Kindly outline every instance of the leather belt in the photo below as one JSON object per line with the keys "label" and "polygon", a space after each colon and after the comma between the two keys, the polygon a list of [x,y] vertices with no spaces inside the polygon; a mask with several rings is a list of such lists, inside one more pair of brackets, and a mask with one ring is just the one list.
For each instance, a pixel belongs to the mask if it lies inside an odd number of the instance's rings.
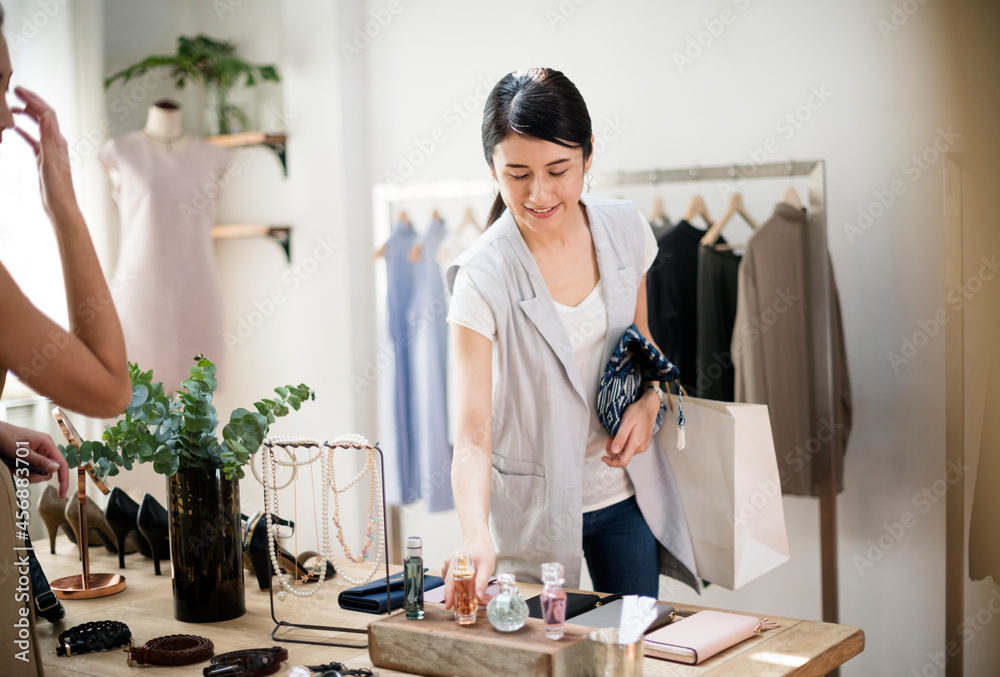
{"label": "leather belt", "polygon": [[203,673],[204,677],[262,677],[273,674],[280,670],[281,662],[288,660],[288,651],[281,647],[275,646],[268,648],[242,650],[225,653],[213,657],[209,667],[204,668]]}
{"label": "leather belt", "polygon": [[204,661],[212,657],[214,653],[214,645],[211,640],[199,636],[178,634],[160,637],[151,640],[141,647],[136,647],[130,642],[129,647],[123,650],[128,654],[128,665],[131,666],[134,661],[139,664],[170,665],[186,665]]}
{"label": "leather belt", "polygon": [[72,656],[92,652],[113,649],[131,642],[131,633],[127,625],[116,621],[105,620],[89,622],[75,626],[65,631],[58,636],[57,654],[61,656]]}

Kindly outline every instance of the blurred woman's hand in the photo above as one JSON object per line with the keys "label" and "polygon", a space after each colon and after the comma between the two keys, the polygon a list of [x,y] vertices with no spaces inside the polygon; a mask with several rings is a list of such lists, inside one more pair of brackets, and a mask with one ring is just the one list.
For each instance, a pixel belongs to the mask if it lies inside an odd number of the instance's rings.
{"label": "blurred woman's hand", "polygon": [[70,160],[67,141],[61,132],[56,114],[50,105],[34,92],[21,86],[15,87],[14,92],[23,103],[22,107],[14,108],[12,112],[31,118],[38,125],[38,135],[37,139],[19,126],[14,128],[33,150],[37,161],[43,206],[57,226],[61,220],[79,209],[72,182]]}
{"label": "blurred woman's hand", "polygon": [[[28,443],[20,448],[29,450],[27,455],[19,458],[26,464],[48,472],[43,475],[28,473],[27,478],[31,483],[44,482],[52,478],[55,473],[58,477],[60,497],[65,497],[68,486],[68,464],[51,437],[47,434],[9,424],[0,421],[0,455],[13,460],[18,461],[18,442]],[[11,472],[17,472],[15,467]],[[25,475],[18,473],[19,477]]]}

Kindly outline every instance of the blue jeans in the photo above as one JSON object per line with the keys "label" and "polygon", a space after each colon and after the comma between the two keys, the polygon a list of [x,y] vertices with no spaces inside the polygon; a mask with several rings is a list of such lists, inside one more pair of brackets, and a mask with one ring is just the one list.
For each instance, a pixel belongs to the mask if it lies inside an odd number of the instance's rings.
{"label": "blue jeans", "polygon": [[589,572],[596,591],[611,593],[636,594],[658,598],[659,578],[658,544],[655,537],[646,523],[634,497],[604,508],[583,514],[583,548]]}

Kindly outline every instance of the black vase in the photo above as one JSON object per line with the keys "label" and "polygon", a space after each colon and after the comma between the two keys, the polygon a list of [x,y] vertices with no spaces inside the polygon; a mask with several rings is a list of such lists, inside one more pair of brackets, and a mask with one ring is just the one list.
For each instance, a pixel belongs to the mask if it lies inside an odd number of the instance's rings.
{"label": "black vase", "polygon": [[224,621],[242,616],[246,609],[245,605],[239,492],[237,480],[226,480],[222,469],[182,468],[169,479],[170,552],[173,569],[174,616],[177,620],[194,623]]}

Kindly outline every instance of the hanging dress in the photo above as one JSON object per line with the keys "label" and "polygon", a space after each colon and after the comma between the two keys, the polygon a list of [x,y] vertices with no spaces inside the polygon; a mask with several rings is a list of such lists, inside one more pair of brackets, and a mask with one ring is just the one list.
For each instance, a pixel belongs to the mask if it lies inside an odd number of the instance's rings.
{"label": "hanging dress", "polygon": [[202,354],[221,366],[224,356],[221,284],[215,261],[212,232],[222,181],[230,153],[194,137],[182,148],[170,151],[155,146],[140,132],[133,132],[104,144],[97,157],[106,168],[119,173],[113,193],[120,211],[120,248],[117,267],[110,285],[125,336],[128,359],[146,370],[152,369],[155,380],[162,381],[168,393],[173,393],[190,373],[196,354]]}
{"label": "hanging dress", "polygon": [[451,472],[452,450],[448,434],[447,361],[448,347],[447,304],[445,299],[444,280],[437,260],[439,247],[446,235],[445,225],[441,219],[433,219],[426,232],[420,237],[421,255],[415,266],[415,290],[409,317],[413,339],[412,362],[412,413],[416,435],[416,452],[419,459],[421,480],[421,495],[426,500],[429,511],[435,512],[452,509]]}

